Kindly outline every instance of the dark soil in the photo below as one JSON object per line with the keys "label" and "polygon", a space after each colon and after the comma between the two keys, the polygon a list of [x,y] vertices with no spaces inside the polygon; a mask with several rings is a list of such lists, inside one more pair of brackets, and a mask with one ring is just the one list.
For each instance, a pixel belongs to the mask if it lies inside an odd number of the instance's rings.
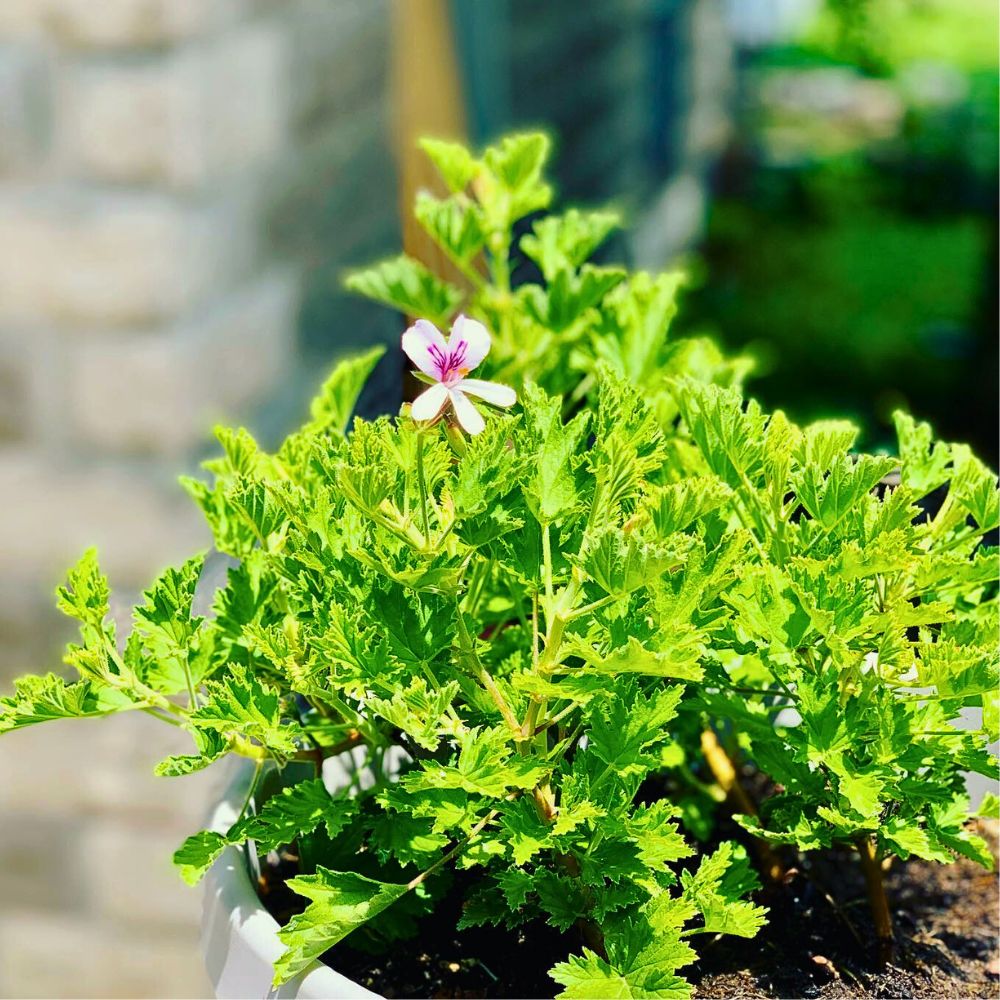
{"label": "dark soil", "polygon": [[[857,998],[919,998],[957,1000],[1000,997],[1000,902],[997,875],[965,859],[948,866],[914,860],[894,864],[884,877],[896,932],[895,961],[881,970],[875,960],[875,937],[857,857],[847,853],[821,857],[810,870],[793,874],[783,891],[768,893],[769,922],[753,941],[724,937],[701,946],[699,962],[688,970],[698,998]],[[982,831],[996,852],[996,825]]]}
{"label": "dark soil", "polygon": [[[696,998],[854,998],[858,1000],[1000,998],[1000,909],[997,876],[964,859],[948,866],[914,860],[895,864],[885,876],[897,937],[895,961],[881,970],[875,960],[873,931],[857,858],[846,853],[829,853],[798,872],[790,872],[787,884],[762,892],[759,900],[770,907],[769,924],[752,940],[723,937],[698,941],[700,959],[684,973],[694,983]],[[436,908],[433,921],[424,921],[418,937],[395,944],[388,955],[373,956],[341,943],[323,958],[340,972],[385,997],[545,998],[556,992],[546,970],[582,944],[575,933],[560,934],[545,926],[531,925],[529,933],[493,928],[454,930],[467,888],[458,881]],[[295,872],[294,860],[287,860],[278,868],[267,869],[261,891],[267,907],[282,921],[298,906],[281,881]],[[996,850],[996,825],[983,830]]]}

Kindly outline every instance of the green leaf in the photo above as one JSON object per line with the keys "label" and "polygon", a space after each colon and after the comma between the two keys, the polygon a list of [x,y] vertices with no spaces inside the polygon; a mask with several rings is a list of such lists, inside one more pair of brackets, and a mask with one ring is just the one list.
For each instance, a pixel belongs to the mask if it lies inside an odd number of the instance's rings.
{"label": "green leaf", "polygon": [[752,400],[745,405],[739,391],[696,382],[688,378],[679,378],[670,383],[670,390],[681,414],[712,472],[734,489],[739,490],[756,481],[761,473],[765,457],[764,444],[767,419],[756,402]]}
{"label": "green leaf", "polygon": [[501,729],[470,729],[460,736],[460,750],[455,765],[442,765],[432,762],[423,762],[423,770],[404,777],[403,784],[409,789],[458,789],[492,798],[502,798],[510,788],[523,789],[534,787],[549,768],[543,761],[512,755],[509,732]]}
{"label": "green leaf", "polygon": [[620,528],[610,527],[591,536],[588,540],[579,562],[582,569],[610,596],[621,597],[650,584],[662,573],[678,560],[677,553],[650,545],[633,532],[626,532]]}
{"label": "green leaf", "polygon": [[247,839],[257,842],[259,851],[266,852],[290,844],[299,837],[314,832],[322,823],[329,837],[334,838],[344,829],[358,812],[357,800],[341,796],[333,797],[327,790],[322,779],[316,778],[287,787],[266,800],[257,814],[248,816],[229,831],[228,836],[231,843]]}
{"label": "green leaf", "polygon": [[514,863],[520,866],[525,864],[541,851],[551,845],[552,827],[542,821],[531,799],[524,795],[504,809],[502,820],[502,827],[507,841],[511,847]]}
{"label": "green leaf", "polygon": [[178,867],[180,875],[188,885],[196,885],[229,844],[225,835],[214,831],[204,830],[188,837],[173,855],[173,864]]}
{"label": "green leaf", "polygon": [[640,968],[633,974],[617,970],[586,947],[581,956],[574,955],[554,967],[548,974],[564,988],[557,996],[557,1000],[622,1000],[626,998],[661,998],[665,1000],[689,1000],[693,989],[683,978],[658,968],[655,963]]}
{"label": "green leaf", "polygon": [[432,752],[437,750],[442,737],[454,731],[454,725],[443,718],[458,694],[459,684],[452,680],[435,691],[429,690],[425,679],[417,677],[411,682],[407,689],[395,691],[390,699],[372,698],[367,701],[368,708],[407,734],[420,746]]}
{"label": "green leaf", "polygon": [[527,314],[547,328],[559,332],[567,330],[590,310],[598,305],[610,291],[624,280],[626,273],[623,269],[586,264],[577,272],[565,270],[558,272],[546,288],[534,285],[523,286],[521,294]]}
{"label": "green leaf", "polygon": [[752,878],[743,848],[731,842],[724,842],[713,854],[703,857],[696,872],[685,871],[681,874],[684,896],[696,906],[704,918],[703,931],[709,933],[725,933],[748,938],[752,938],[766,921],[766,909],[740,898],[748,887],[748,879]]}
{"label": "green leaf", "polygon": [[589,417],[585,411],[566,424],[562,423],[562,400],[558,397],[550,396],[533,384],[527,383],[522,393],[530,459],[524,490],[529,509],[539,524],[550,524],[571,512],[577,506],[579,486],[576,473],[577,453],[586,431]]}
{"label": "green leaf", "polygon": [[89,680],[82,680],[69,684],[60,676],[50,673],[42,676],[28,675],[14,680],[14,694],[0,699],[0,733],[55,719],[98,717],[141,706],[116,689],[103,686]]}
{"label": "green leaf", "polygon": [[949,478],[950,450],[946,444],[934,441],[932,428],[926,423],[917,423],[910,415],[897,410],[893,415],[898,437],[901,462],[901,476],[903,484],[912,489],[918,498],[926,495],[945,483]]}
{"label": "green leaf", "polygon": [[192,557],[179,567],[166,569],[144,594],[145,602],[134,609],[135,632],[142,637],[143,644],[151,654],[152,668],[145,680],[167,695],[177,693],[186,687],[185,665],[189,665],[189,652],[191,643],[203,621],[201,617],[192,615],[192,606],[195,592],[204,564],[204,552]]}
{"label": "green leaf", "polygon": [[293,755],[297,751],[296,739],[300,733],[298,726],[283,721],[281,697],[276,689],[264,684],[244,665],[231,663],[226,676],[208,683],[209,700],[190,716],[192,724],[228,735],[237,735],[259,742],[278,757]]}
{"label": "green leaf", "polygon": [[399,310],[410,318],[426,318],[439,327],[446,329],[453,314],[463,300],[463,294],[458,288],[436,277],[425,267],[414,259],[402,255],[362,271],[353,272],[346,277],[345,285],[349,290]]}
{"label": "green leaf", "polygon": [[514,221],[530,213],[547,207],[552,197],[552,189],[541,177],[550,148],[550,140],[542,132],[506,135],[500,142],[487,148],[483,155],[483,161],[489,173],[480,179],[478,195],[494,226],[500,229],[508,229]]}
{"label": "green leaf", "polygon": [[446,199],[438,199],[426,192],[419,192],[414,211],[417,220],[434,241],[455,261],[468,265],[483,248],[486,238],[478,207],[468,199],[458,196]]}
{"label": "green leaf", "polygon": [[588,750],[607,765],[608,772],[622,777],[634,774],[643,774],[654,765],[656,758],[645,751],[653,744],[669,738],[665,726],[676,716],[677,707],[684,690],[681,685],[654,690],[648,698],[630,686],[623,685],[621,690],[608,699],[594,703],[588,735]]}
{"label": "green leaf", "polygon": [[430,138],[424,138],[419,141],[420,147],[432,161],[453,194],[463,192],[481,169],[481,165],[462,144]]}
{"label": "green leaf", "polygon": [[158,776],[171,777],[184,776],[202,770],[227,754],[230,748],[228,742],[218,733],[213,730],[205,730],[193,729],[192,735],[200,752],[193,755],[172,755],[159,762],[154,769],[154,774]]}
{"label": "green leaf", "polygon": [[345,434],[358,399],[369,376],[385,353],[384,346],[378,346],[363,353],[350,356],[337,363],[310,404],[311,423],[309,428],[323,432],[329,432],[341,437]]}
{"label": "green leaf", "polygon": [[546,216],[534,223],[532,234],[525,235],[520,242],[520,249],[538,265],[547,281],[551,282],[559,271],[577,268],[585,262],[614,229],[620,225],[620,216],[614,211],[596,211],[582,212],[574,207],[562,214]]}
{"label": "green leaf", "polygon": [[408,891],[408,886],[379,882],[352,872],[337,872],[318,866],[315,874],[296,877],[287,883],[290,888],[311,901],[303,912],[294,916],[277,934],[286,949],[275,963],[274,985],[278,986],[292,978],[331,947],[390,906]]}
{"label": "green leaf", "polygon": [[649,513],[652,523],[660,537],[683,531],[705,515],[727,504],[732,496],[732,490],[715,477],[692,477],[682,481],[657,488],[650,492],[643,506]]}
{"label": "green leaf", "polygon": [[85,551],[75,566],[68,572],[66,584],[57,589],[57,607],[65,614],[78,620],[85,629],[92,630],[91,634],[102,633],[104,620],[109,613],[109,585],[106,577],[99,569],[96,548],[90,548]]}
{"label": "green leaf", "polygon": [[1000,819],[1000,798],[994,793],[990,792],[985,794],[980,804],[977,815],[981,817]]}
{"label": "green leaf", "polygon": [[634,636],[630,636],[625,644],[602,656],[580,646],[573,646],[572,651],[584,657],[590,666],[600,673],[615,676],[638,674],[681,680],[697,681],[702,678],[704,672],[700,662],[706,648],[693,630],[686,632],[678,630],[663,644],[663,648],[651,649]]}
{"label": "green leaf", "polygon": [[792,480],[799,501],[809,514],[827,531],[832,530],[879,482],[884,476],[895,468],[895,460],[887,457],[859,456],[855,462],[845,454],[834,461],[828,471],[812,465],[805,467]]}

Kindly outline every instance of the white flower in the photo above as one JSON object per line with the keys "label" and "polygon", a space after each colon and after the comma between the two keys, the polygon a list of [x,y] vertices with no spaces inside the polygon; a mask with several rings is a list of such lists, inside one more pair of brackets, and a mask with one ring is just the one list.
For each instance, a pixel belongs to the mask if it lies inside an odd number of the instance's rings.
{"label": "white flower", "polygon": [[516,393],[509,387],[483,380],[466,378],[467,374],[478,366],[488,354],[491,344],[490,334],[481,323],[460,315],[453,324],[448,339],[428,320],[418,320],[402,336],[402,349],[418,369],[435,382],[412,403],[411,414],[416,421],[432,421],[440,417],[449,402],[461,427],[472,436],[479,433],[486,427],[483,417],[468,397],[472,395],[494,406],[509,407],[516,403]]}

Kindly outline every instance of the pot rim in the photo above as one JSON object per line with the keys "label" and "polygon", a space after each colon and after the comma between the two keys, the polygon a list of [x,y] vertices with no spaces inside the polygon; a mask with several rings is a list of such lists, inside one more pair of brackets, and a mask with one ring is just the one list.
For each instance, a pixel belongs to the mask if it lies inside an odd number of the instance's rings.
{"label": "pot rim", "polygon": [[[327,1000],[331,998],[365,998],[369,1000],[383,1000],[380,996],[319,961],[314,961],[301,973],[280,987],[272,987],[273,965],[285,948],[278,937],[279,924],[262,904],[251,881],[246,853],[242,847],[228,846],[204,877],[201,948],[207,971],[217,998],[264,996],[268,998],[302,998],[306,1000]],[[213,811],[207,828],[223,834],[236,820],[250,781],[250,770],[242,767],[228,786],[222,800]]]}

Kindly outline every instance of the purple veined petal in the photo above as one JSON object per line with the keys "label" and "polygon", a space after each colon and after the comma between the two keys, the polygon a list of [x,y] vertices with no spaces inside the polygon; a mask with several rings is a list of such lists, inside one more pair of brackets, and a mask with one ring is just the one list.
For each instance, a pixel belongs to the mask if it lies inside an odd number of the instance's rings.
{"label": "purple veined petal", "polygon": [[516,392],[511,388],[501,384],[479,379],[463,379],[454,384],[453,388],[464,392],[482,399],[486,402],[499,407],[511,407],[516,401]]}
{"label": "purple veined petal", "polygon": [[452,388],[449,393],[456,417],[462,428],[469,434],[474,436],[482,432],[485,428],[485,422],[482,416],[465,394]]}
{"label": "purple veined petal", "polygon": [[437,383],[426,390],[417,397],[411,405],[411,417],[416,421],[431,421],[438,417],[449,399],[449,391],[443,383]]}
{"label": "purple veined petal", "polygon": [[447,369],[448,347],[443,334],[429,321],[420,319],[403,333],[401,341],[402,349],[418,369],[438,381],[442,380]]}
{"label": "purple veined petal", "polygon": [[450,365],[452,369],[463,374],[478,367],[489,352],[491,344],[490,334],[482,323],[460,314],[453,323],[448,342],[450,357]]}

